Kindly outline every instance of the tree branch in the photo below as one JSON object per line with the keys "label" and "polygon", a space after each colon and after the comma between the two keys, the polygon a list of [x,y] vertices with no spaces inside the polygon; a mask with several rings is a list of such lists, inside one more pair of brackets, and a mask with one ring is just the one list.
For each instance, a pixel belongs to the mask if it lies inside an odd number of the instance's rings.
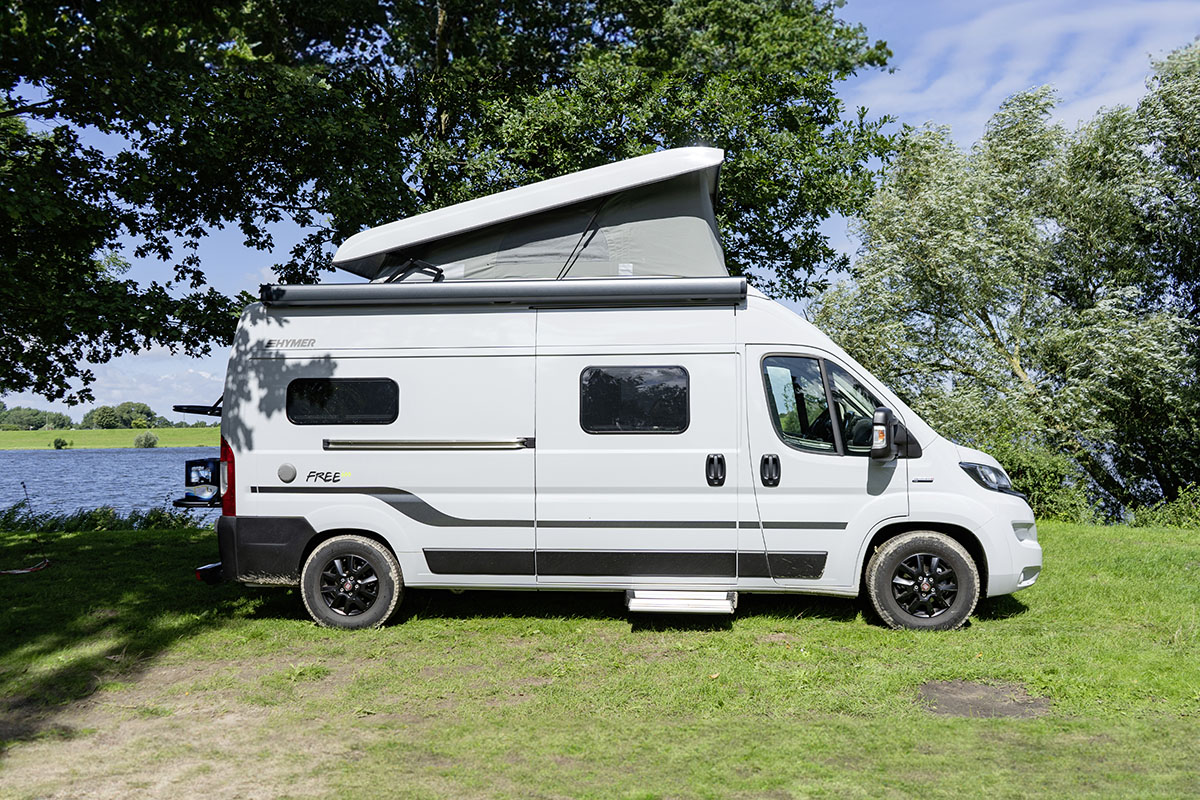
{"label": "tree branch", "polygon": [[[60,110],[59,102],[55,97],[47,100],[35,103],[29,103],[0,111],[0,118],[8,118],[25,114],[34,113],[37,109],[41,109],[49,106],[53,106],[52,112],[56,112]],[[39,112],[38,116],[54,116],[54,113]]]}

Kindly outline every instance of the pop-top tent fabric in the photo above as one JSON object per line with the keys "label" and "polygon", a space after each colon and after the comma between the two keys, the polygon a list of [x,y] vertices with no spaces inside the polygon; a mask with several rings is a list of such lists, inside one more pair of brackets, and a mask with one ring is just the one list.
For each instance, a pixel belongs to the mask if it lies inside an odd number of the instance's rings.
{"label": "pop-top tent fabric", "polygon": [[[537,184],[473,201],[475,209],[451,207],[360,234],[362,245],[349,239],[335,258],[335,265],[368,279],[385,280],[414,261],[441,268],[445,280],[543,279],[638,276],[681,277],[727,277],[714,211],[718,169],[724,154],[704,147],[658,153],[555,179],[555,191],[529,201],[528,193],[544,187]],[[422,227],[422,218],[444,213],[451,223]],[[524,191],[528,213],[513,217],[507,195],[512,197],[519,212]],[[456,214],[467,221],[458,225],[450,215]],[[679,159],[682,151],[691,156],[689,163]]]}

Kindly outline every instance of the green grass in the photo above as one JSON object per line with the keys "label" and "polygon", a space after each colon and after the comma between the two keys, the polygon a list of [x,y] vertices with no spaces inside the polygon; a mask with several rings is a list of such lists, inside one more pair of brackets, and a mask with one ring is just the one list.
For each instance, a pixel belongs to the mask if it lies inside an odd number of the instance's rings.
{"label": "green grass", "polygon": [[[73,449],[88,448],[132,448],[135,437],[147,429],[108,429],[102,430],[0,431],[0,450],[52,449],[54,440],[60,438],[67,440]],[[219,446],[219,428],[162,428],[149,430],[159,438],[157,447],[174,447]]]}
{"label": "green grass", "polygon": [[[255,775],[296,796],[515,797],[663,798],[854,797],[1196,796],[1200,784],[1200,535],[1187,530],[1046,525],[1041,526],[1047,569],[1034,589],[983,604],[967,629],[939,635],[889,631],[870,621],[857,601],[745,594],[734,619],[628,617],[619,594],[409,591],[398,619],[384,630],[348,633],[319,629],[309,622],[294,591],[199,585],[190,569],[216,557],[213,534],[193,531],[41,534],[0,534],[0,568],[32,563],[45,551],[53,566],[32,575],[0,576],[8,601],[0,612],[0,694],[7,704],[0,726],[8,743],[0,767],[11,797],[44,796],[84,785],[101,794],[120,794],[145,786],[215,792],[217,797],[256,793],[240,776]],[[1019,685],[1050,703],[1049,713],[1035,720],[939,717],[922,706],[917,689],[931,679]]]}

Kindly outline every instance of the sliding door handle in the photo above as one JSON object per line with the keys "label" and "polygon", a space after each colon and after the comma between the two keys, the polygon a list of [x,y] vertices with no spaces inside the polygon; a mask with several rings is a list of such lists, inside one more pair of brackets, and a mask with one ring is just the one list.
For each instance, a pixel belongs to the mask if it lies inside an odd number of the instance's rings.
{"label": "sliding door handle", "polygon": [[766,487],[774,487],[779,485],[781,476],[781,464],[778,454],[764,454],[760,462],[760,473],[762,484]]}
{"label": "sliding door handle", "polygon": [[726,474],[726,469],[725,460],[723,454],[709,454],[706,459],[706,478],[709,486],[717,487],[724,485]]}

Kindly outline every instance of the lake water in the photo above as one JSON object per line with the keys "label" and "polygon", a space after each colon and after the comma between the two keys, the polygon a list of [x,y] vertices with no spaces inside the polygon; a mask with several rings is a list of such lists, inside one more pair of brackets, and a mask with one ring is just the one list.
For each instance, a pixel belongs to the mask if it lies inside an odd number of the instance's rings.
{"label": "lake water", "polygon": [[[194,459],[219,457],[217,447],[190,447],[186,448],[121,449],[13,450],[0,451],[0,509],[25,499],[27,490],[35,512],[65,512],[108,505],[123,513],[136,509],[169,506],[171,501],[184,495],[184,461]],[[220,513],[216,509],[193,512],[198,519],[212,520]]]}

